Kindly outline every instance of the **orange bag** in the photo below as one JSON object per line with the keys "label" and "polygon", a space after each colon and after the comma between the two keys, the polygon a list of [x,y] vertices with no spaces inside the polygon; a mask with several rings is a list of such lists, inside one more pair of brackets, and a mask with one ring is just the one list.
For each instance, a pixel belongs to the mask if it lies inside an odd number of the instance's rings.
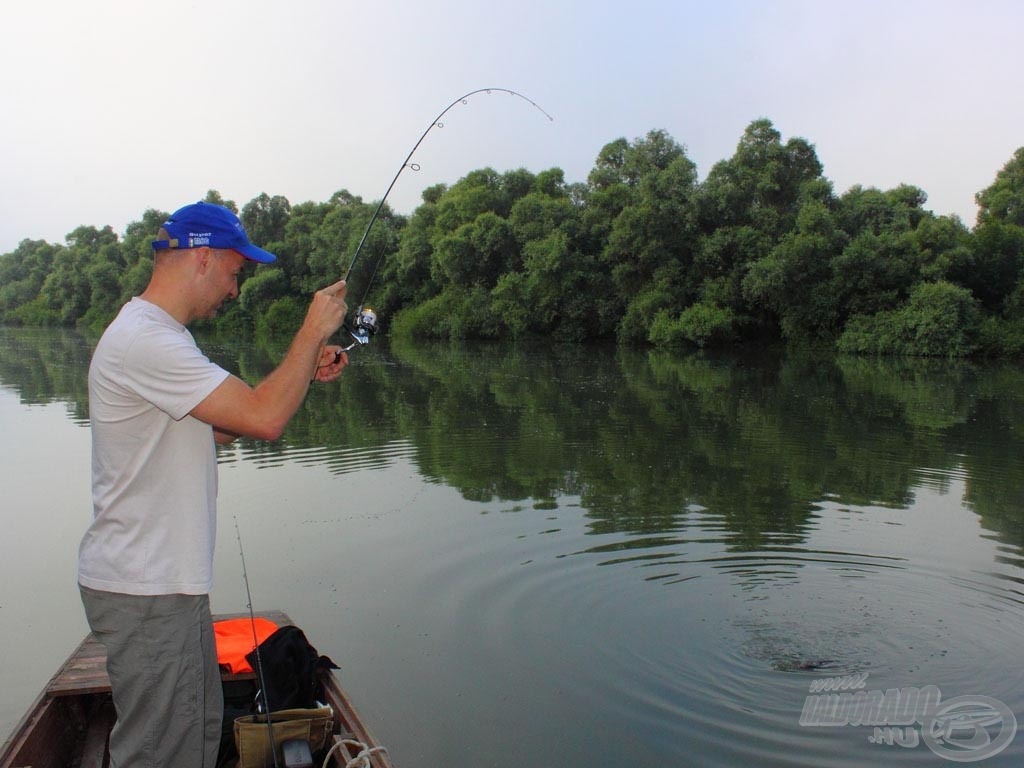
{"label": "orange bag", "polygon": [[214,622],[214,630],[219,664],[233,674],[238,674],[254,671],[245,656],[254,650],[253,637],[255,632],[257,644],[261,643],[279,627],[273,622],[260,616],[253,619],[247,618],[228,619]]}

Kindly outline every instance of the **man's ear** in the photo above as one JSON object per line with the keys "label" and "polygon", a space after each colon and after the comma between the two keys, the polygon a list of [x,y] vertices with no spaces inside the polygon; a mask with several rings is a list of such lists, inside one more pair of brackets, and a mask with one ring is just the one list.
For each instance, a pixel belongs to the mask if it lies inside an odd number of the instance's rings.
{"label": "man's ear", "polygon": [[204,275],[209,271],[214,257],[212,250],[208,247],[203,246],[196,249],[197,255],[197,265],[199,274]]}

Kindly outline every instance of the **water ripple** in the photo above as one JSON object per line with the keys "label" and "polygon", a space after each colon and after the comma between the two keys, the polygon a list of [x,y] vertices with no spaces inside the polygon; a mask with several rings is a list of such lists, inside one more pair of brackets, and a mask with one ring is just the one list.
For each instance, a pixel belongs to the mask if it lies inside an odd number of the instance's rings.
{"label": "water ripple", "polygon": [[324,465],[334,474],[344,474],[366,470],[377,470],[387,468],[402,460],[412,458],[417,454],[413,443],[407,440],[397,440],[365,447],[345,448],[332,446],[289,447],[269,453],[263,445],[247,445],[239,447],[235,452],[222,455],[220,459],[221,464],[233,461],[248,461],[260,468],[281,466],[290,463],[306,466]]}
{"label": "water ripple", "polygon": [[[555,528],[550,517],[524,503],[485,538],[455,544],[424,574],[417,600],[444,599],[446,621],[455,629],[443,639],[468,661],[500,660],[493,684],[507,693],[494,716],[528,721],[528,731],[541,734],[568,718],[588,718],[594,728],[615,728],[621,735],[621,759],[687,765],[699,748],[702,765],[720,766],[784,764],[798,766],[863,766],[881,757],[864,728],[809,728],[800,726],[800,714],[815,679],[867,674],[868,689],[937,685],[947,698],[970,694],[996,696],[1017,712],[1024,706],[1021,671],[981,666],[977,660],[1014,658],[1024,626],[1020,571],[958,570],[952,562],[929,559],[928,519],[885,508],[855,510],[825,502],[804,543],[742,550],[735,535],[720,529],[720,519],[704,510],[676,521],[668,535],[612,532],[595,535],[562,503]],[[829,545],[850,538],[848,526],[860,526],[876,546],[871,552]],[[498,531],[513,533],[530,557],[506,558]],[[915,761],[931,753],[889,752],[888,758]],[[893,537],[886,533],[893,522],[913,532]],[[1003,558],[1018,559],[1021,552],[1003,545]],[[623,569],[637,569],[639,580],[622,579]]]}

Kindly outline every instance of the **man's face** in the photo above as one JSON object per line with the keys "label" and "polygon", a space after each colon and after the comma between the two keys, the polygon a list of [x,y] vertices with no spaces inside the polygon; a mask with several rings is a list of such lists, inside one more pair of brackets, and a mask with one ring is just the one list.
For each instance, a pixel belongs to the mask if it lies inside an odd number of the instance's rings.
{"label": "man's face", "polygon": [[209,318],[214,318],[224,301],[235,299],[239,292],[238,277],[245,264],[245,258],[238,253],[230,250],[213,250],[211,254],[211,261],[208,276],[208,309],[202,316]]}

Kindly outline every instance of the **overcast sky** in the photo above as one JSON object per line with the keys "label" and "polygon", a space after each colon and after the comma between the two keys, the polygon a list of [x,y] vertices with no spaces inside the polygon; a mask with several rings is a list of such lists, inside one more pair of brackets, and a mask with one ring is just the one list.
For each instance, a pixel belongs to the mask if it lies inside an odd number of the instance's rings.
{"label": "overcast sky", "polygon": [[10,252],[24,238],[61,242],[74,227],[111,225],[118,234],[149,207],[169,211],[214,189],[241,206],[263,191],[297,202],[322,201],[344,188],[370,202],[379,199],[417,139],[444,107],[466,92],[485,87],[508,88],[528,96],[554,117],[553,123],[523,100],[498,93],[478,95],[451,111],[414,156],[422,171],[403,173],[388,201],[401,213],[413,211],[424,187],[454,182],[474,168],[562,168],[569,182],[584,181],[601,147],[621,136],[631,140],[662,128],[686,148],[703,180],[714,163],[730,156],[751,120],[768,117],[786,140],[797,135],[812,142],[838,194],[857,184],[887,189],[904,182],[920,186],[936,214],[956,214],[973,226],[975,193],[987,186],[1024,140],[1023,45],[1024,3],[1019,0],[860,0],[856,3],[825,0],[535,0],[498,2],[459,0],[350,2],[345,0],[36,0],[4,3],[0,9],[0,253]]}

